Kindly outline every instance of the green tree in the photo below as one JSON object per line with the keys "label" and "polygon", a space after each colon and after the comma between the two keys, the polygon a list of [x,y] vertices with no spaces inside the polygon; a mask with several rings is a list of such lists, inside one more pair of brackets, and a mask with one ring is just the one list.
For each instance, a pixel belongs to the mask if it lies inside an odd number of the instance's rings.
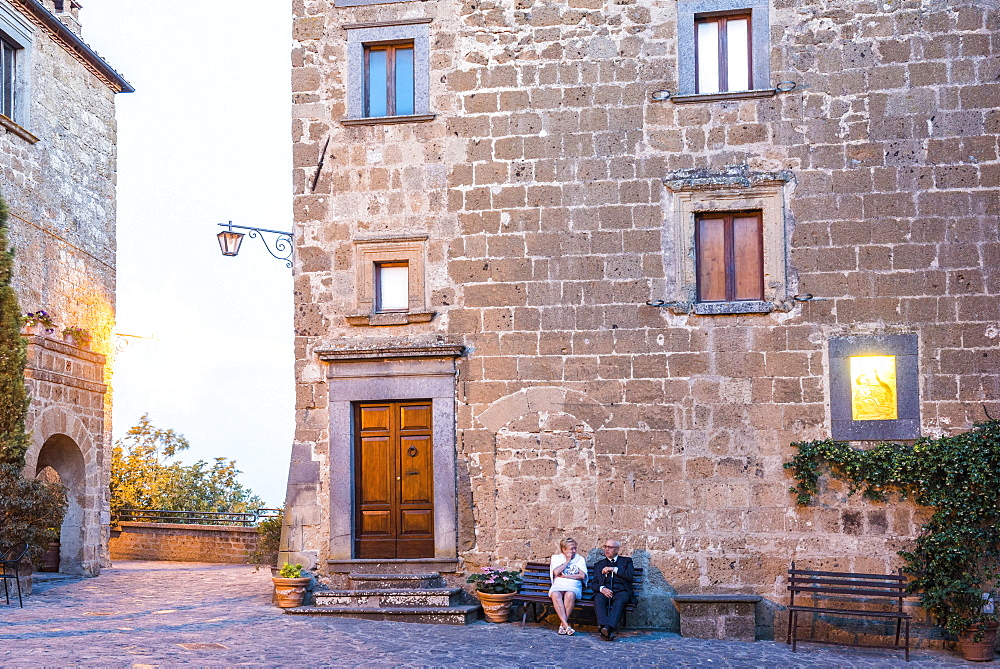
{"label": "green tree", "polygon": [[145,413],[138,424],[128,430],[124,439],[118,441],[113,448],[110,485],[112,514],[126,508],[213,512],[248,512],[263,506],[263,501],[238,481],[239,471],[234,460],[218,457],[211,463],[201,460],[189,465],[173,460],[179,452],[189,448],[189,442],[185,437],[171,429],[160,429],[153,425]]}
{"label": "green tree", "polygon": [[13,272],[14,252],[8,249],[7,229],[8,211],[5,201],[0,196],[0,462],[23,466],[25,453],[30,442],[24,427],[29,400],[25,386],[24,373],[26,362],[26,345],[20,333],[21,325],[21,312],[16,293],[11,284]]}
{"label": "green tree", "polygon": [[64,488],[59,484],[48,484],[38,480],[24,478],[21,472],[30,440],[25,428],[29,399],[25,385],[26,345],[20,333],[21,313],[16,293],[11,285],[14,253],[8,249],[7,229],[8,211],[5,201],[0,196],[0,552],[4,552],[15,544],[24,541],[29,543],[33,559],[41,556],[52,537],[49,528],[60,526],[67,507]]}

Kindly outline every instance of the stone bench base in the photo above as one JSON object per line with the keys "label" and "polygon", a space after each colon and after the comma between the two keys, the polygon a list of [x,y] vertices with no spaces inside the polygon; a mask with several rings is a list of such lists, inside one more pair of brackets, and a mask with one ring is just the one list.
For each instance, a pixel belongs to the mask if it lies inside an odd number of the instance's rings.
{"label": "stone bench base", "polygon": [[755,612],[757,603],[763,599],[758,595],[679,594],[672,598],[680,616],[680,636],[692,638],[732,640],[751,642],[755,641],[756,620]]}

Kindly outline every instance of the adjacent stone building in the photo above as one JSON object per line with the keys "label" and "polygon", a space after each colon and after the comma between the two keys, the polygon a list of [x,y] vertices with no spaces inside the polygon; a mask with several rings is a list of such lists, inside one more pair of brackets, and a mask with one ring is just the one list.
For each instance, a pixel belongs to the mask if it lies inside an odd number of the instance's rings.
{"label": "adjacent stone building", "polygon": [[289,476],[286,545],[290,561],[307,563],[332,578],[370,563],[457,565],[453,571],[546,558],[567,535],[587,550],[611,534],[648,570],[639,623],[677,627],[673,593],[758,593],[757,636],[769,637],[780,622],[788,562],[881,573],[898,566],[897,550],[917,534],[924,515],[908,503],[868,504],[833,482],[811,508],[796,508],[783,465],[794,452],[790,442],[830,437],[859,441],[956,432],[1000,409],[1000,284],[997,39],[1000,11],[993,0],[294,0],[293,101],[297,429]]}
{"label": "adjacent stone building", "polygon": [[[109,512],[108,488],[111,438],[110,356],[115,304],[115,216],[116,152],[115,93],[133,91],[130,85],[80,39],[79,4],[76,0],[0,0],[0,193],[10,206],[10,241],[16,252],[15,286],[22,308],[29,312],[47,311],[57,324],[53,332],[29,334],[27,378],[31,400],[28,422],[33,441],[27,456],[26,475],[58,478],[68,487],[69,509],[61,531],[61,571],[94,575],[108,562]],[[93,336],[89,346],[63,341],[60,330],[72,326],[84,328]]]}

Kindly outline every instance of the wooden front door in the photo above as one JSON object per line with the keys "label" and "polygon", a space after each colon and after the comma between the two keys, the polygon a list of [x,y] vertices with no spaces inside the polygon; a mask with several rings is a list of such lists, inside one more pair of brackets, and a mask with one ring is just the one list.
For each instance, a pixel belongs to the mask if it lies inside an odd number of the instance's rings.
{"label": "wooden front door", "polygon": [[354,536],[355,558],[413,558],[434,557],[433,459],[432,438],[432,406],[430,401],[360,403],[355,406],[355,457],[356,469],[355,502],[356,514]]}

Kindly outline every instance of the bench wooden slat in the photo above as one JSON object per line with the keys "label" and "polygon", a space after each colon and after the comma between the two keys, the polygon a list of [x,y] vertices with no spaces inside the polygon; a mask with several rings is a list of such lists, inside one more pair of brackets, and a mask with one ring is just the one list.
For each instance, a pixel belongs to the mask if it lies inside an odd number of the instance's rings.
{"label": "bench wooden slat", "polygon": [[791,580],[793,586],[797,587],[803,584],[824,585],[836,585],[865,587],[901,591],[906,589],[906,583],[888,583],[883,581],[863,580],[853,580],[830,578],[795,578]]}
{"label": "bench wooden slat", "polygon": [[879,597],[897,599],[903,595],[897,590],[885,590],[861,588],[838,587],[826,586],[790,586],[786,588],[797,593],[809,593],[836,594],[859,597]]}
{"label": "bench wooden slat", "polygon": [[788,569],[789,575],[830,576],[864,578],[872,578],[890,580],[899,580],[906,581],[908,577],[895,574],[880,574],[862,573],[840,572],[818,571],[795,569]]}
{"label": "bench wooden slat", "polygon": [[834,614],[839,614],[859,616],[866,616],[907,619],[912,618],[911,614],[892,611],[870,611],[849,609],[833,608],[827,608],[795,605],[787,607],[790,610]]}

